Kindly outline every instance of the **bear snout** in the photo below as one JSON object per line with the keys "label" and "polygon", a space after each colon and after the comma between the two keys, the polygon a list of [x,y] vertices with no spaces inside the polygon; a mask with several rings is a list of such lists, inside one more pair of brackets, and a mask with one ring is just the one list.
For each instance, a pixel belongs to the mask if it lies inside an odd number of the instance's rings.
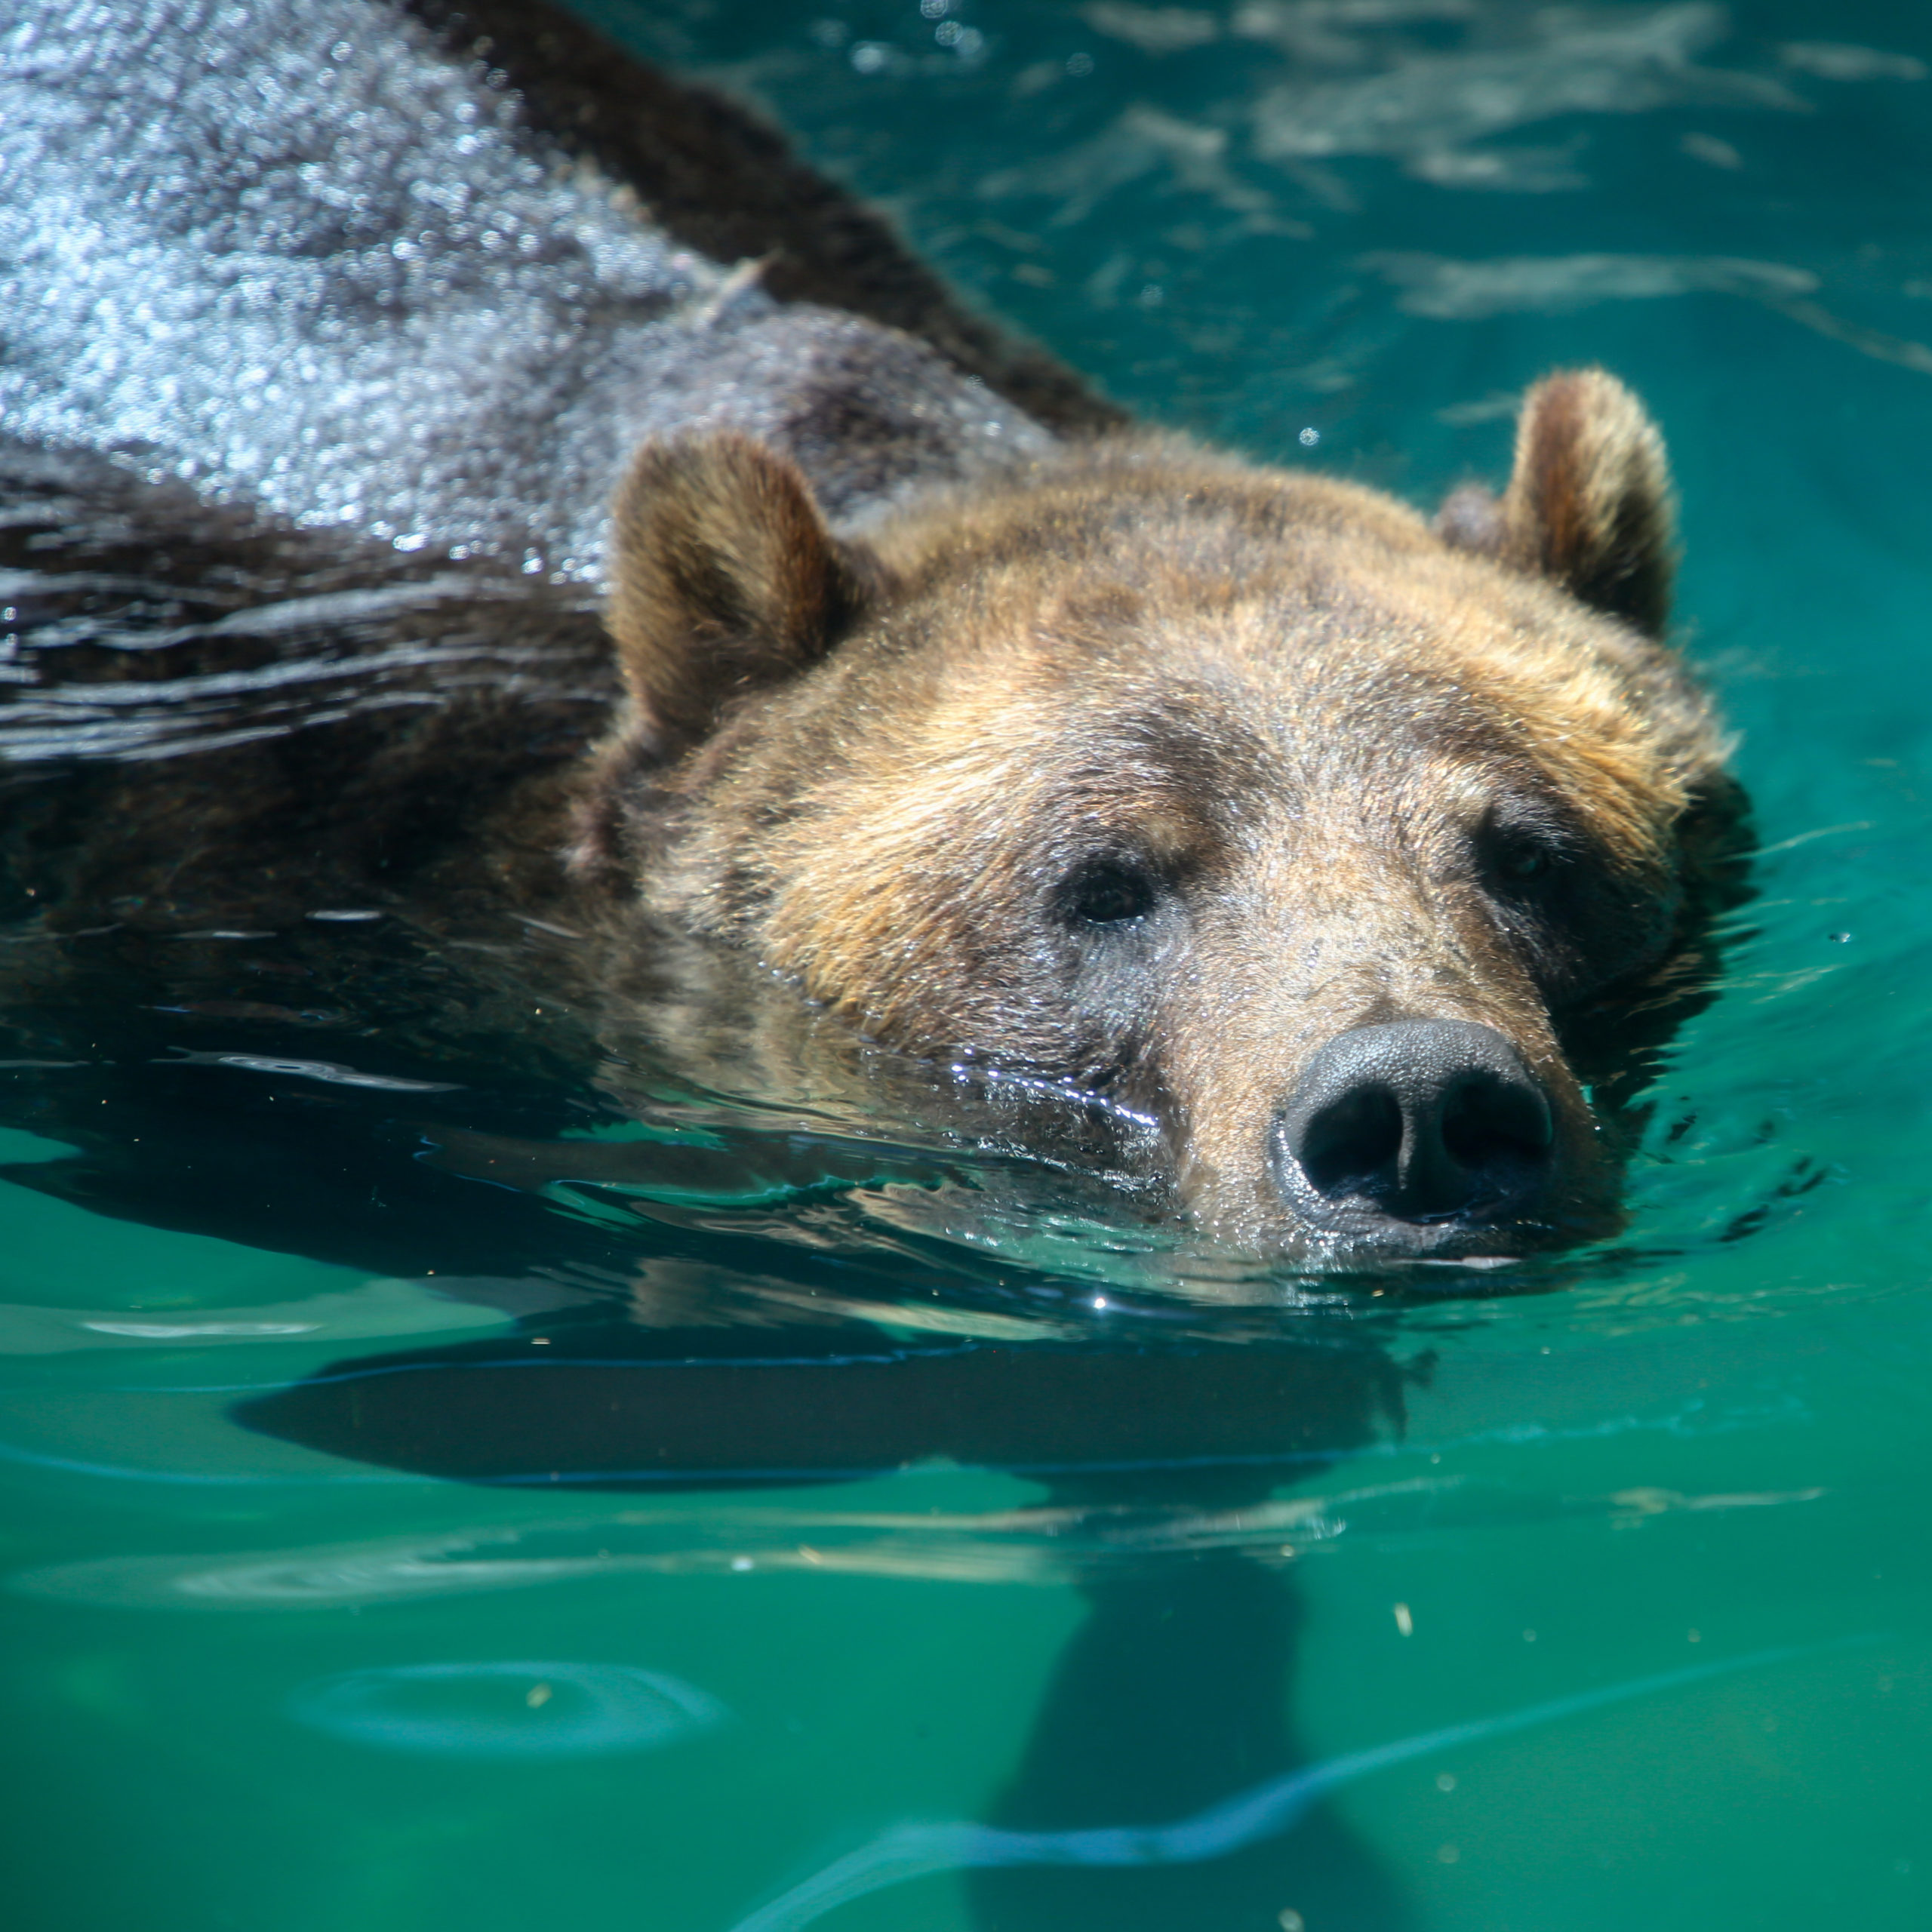
{"label": "bear snout", "polygon": [[1413,1020],[1352,1028],[1334,1038],[1317,1054],[1272,1124],[1269,1150],[1272,1178],[1293,1211],[1319,1233],[1386,1252],[1430,1254],[1457,1247],[1462,1231],[1494,1228],[1533,1214],[1553,1182],[1558,1163],[1555,1115],[1549,1094],[1511,1042],[1494,1028],[1466,1020]]}

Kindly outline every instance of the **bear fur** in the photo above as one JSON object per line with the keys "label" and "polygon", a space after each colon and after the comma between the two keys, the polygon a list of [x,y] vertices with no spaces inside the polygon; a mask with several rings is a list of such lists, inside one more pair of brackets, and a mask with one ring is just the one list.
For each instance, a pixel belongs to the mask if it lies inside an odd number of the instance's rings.
{"label": "bear fur", "polygon": [[[804,268],[884,321],[786,301],[652,229],[592,168],[657,167],[688,204],[767,151],[714,101],[672,120],[671,146],[558,149],[401,15],[354,0],[195,8],[163,26],[128,8],[116,56],[188,75],[139,152],[88,153],[48,45],[9,99],[5,138],[108,211],[61,258],[160,275],[196,329],[151,340],[127,305],[62,309],[44,251],[15,250],[8,272],[26,328],[0,378],[17,441],[0,451],[12,563],[51,574],[23,589],[25,681],[0,723],[0,752],[54,770],[16,795],[4,832],[25,944],[8,949],[7,993],[35,1052],[58,1052],[75,989],[112,980],[132,1011],[237,1017],[230,933],[302,931],[317,906],[379,909],[427,952],[409,999],[337,930],[287,967],[343,1025],[365,1017],[422,1081],[460,1064],[589,1068],[616,1104],[647,1106],[657,1069],[871,1131],[1013,1147],[1121,1183],[1121,1211],[1179,1217],[1232,1250],[1323,1265],[1487,1257],[1575,1243],[1613,1229],[1628,1106],[1654,1048],[1709,983],[1711,915],[1734,891],[1741,811],[1710,707],[1663,636],[1675,543],[1663,445],[1636,399],[1599,370],[1552,376],[1526,398],[1507,489],[1458,491],[1433,523],[1383,494],[1123,429],[1066,374],[946,306],[922,270],[837,279],[854,234],[893,266],[889,239],[801,175],[761,217]],[[277,223],[307,237],[282,297],[237,324],[329,369],[452,387],[472,441],[389,448],[380,414],[309,422],[223,384],[203,348],[230,313],[220,248],[272,251]],[[235,72],[283,89],[355,46],[282,125],[276,156],[209,173],[200,211],[134,248],[126,177],[235,148]],[[437,277],[411,267],[394,186],[448,165],[469,184]],[[474,331],[504,292],[484,241],[549,211],[561,223],[515,284],[526,321],[479,360]],[[453,1130],[437,1160],[537,1189],[561,1171],[529,1146]],[[530,97],[582,128],[583,30],[557,16]],[[180,352],[187,401],[168,408],[101,374]],[[112,91],[115,62],[69,48],[72,87]],[[315,186],[340,166],[377,185],[361,204]],[[1472,1131],[1484,1144],[1469,1185],[1443,1177]],[[147,600],[103,617],[96,586],[123,582]],[[337,142],[344,114],[374,131],[372,155]],[[569,337],[561,363],[532,361],[545,328]],[[954,360],[886,325],[910,317]]]}
{"label": "bear fur", "polygon": [[[855,540],[833,535],[793,467],[742,438],[682,439],[642,451],[618,500],[610,618],[629,696],[625,715],[582,781],[573,869],[761,961],[863,1037],[918,1059],[1026,1074],[1152,1127],[1158,1161],[1192,1217],[1242,1247],[1338,1258],[1370,1250],[1448,1256],[1573,1240],[1612,1225],[1616,1163],[1583,1084],[1602,1077],[1605,1025],[1691,975],[1733,802],[1710,707],[1660,635],[1674,556],[1670,485],[1660,437],[1635,398],[1600,370],[1549,377],[1525,401],[1512,479],[1499,503],[1458,494],[1436,527],[1388,497],[1322,477],[1266,469],[1168,438],[1121,436],[1073,448],[999,485],[935,494]],[[1270,1161],[1270,1131],[1324,1044],[1354,1029],[1420,1020],[1473,1025],[1507,1039],[1549,1100],[1557,1171],[1528,1211],[1325,1241],[1308,1227]]]}

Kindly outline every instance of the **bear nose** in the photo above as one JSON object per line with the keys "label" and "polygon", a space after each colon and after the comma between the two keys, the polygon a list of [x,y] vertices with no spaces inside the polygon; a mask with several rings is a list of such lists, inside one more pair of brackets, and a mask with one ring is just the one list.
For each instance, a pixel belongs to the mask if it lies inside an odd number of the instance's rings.
{"label": "bear nose", "polygon": [[1491,1028],[1464,1021],[1416,1020],[1357,1028],[1334,1038],[1318,1054],[1275,1121],[1272,1152],[1277,1180],[1291,1201],[1318,1228],[1361,1234],[1451,1221],[1487,1220],[1521,1207],[1543,1186],[1553,1162],[1553,1121],[1546,1093],[1508,1039]]}

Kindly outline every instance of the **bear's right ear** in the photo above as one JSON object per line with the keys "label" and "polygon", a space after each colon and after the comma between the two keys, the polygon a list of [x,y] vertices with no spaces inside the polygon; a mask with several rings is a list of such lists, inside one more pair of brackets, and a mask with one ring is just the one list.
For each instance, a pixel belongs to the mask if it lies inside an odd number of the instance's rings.
{"label": "bear's right ear", "polygon": [[819,660],[874,598],[881,574],[867,551],[832,537],[797,466],[745,435],[724,434],[646,443],[633,463],[614,503],[612,590],[607,616],[627,689],[667,749],[703,737],[732,697],[795,675]]}
{"label": "bear's right ear", "polygon": [[1664,444],[1655,424],[1631,392],[1601,368],[1588,368],[1555,373],[1536,384],[1525,397],[1518,420],[1512,478],[1500,502],[1476,488],[1457,491],[1444,504],[1435,527],[1447,541],[1553,580],[1581,601],[1657,636],[1665,629],[1676,559],[1674,498]]}

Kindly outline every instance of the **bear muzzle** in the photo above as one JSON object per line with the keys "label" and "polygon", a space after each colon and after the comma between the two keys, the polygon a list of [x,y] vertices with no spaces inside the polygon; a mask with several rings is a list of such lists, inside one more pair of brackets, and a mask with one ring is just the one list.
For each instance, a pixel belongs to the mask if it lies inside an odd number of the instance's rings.
{"label": "bear muzzle", "polygon": [[1512,1043],[1495,1029],[1470,1021],[1435,1019],[1358,1026],[1335,1036],[1316,1054],[1271,1127],[1269,1153],[1272,1177],[1292,1211],[1314,1232],[1349,1248],[1422,1257],[1469,1251],[1472,1237],[1504,1233],[1515,1247],[1553,1189],[1559,1166],[1556,1115],[1549,1094]]}

